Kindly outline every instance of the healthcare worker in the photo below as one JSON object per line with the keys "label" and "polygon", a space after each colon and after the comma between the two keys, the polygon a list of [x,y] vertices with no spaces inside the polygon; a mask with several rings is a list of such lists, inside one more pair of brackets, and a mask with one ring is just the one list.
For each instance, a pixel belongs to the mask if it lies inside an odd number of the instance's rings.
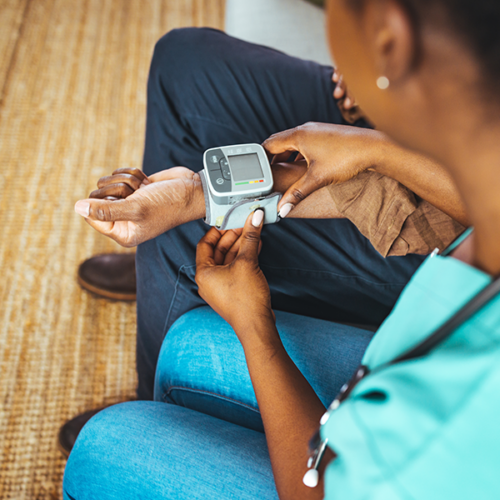
{"label": "healthcare worker", "polygon": [[[348,327],[272,311],[268,286],[258,264],[263,211],[251,214],[242,232],[210,230],[198,245],[196,277],[200,294],[213,310],[194,310],[179,321],[167,335],[157,366],[156,402],[128,403],[104,410],[86,424],[70,456],[64,480],[64,498],[169,498],[394,499],[500,499],[499,449],[500,377],[500,305],[495,278],[500,274],[500,98],[497,91],[500,78],[500,4],[494,0],[330,0],[328,4],[328,35],[334,58],[362,108],[378,127],[400,143],[437,159],[447,168],[461,194],[473,227],[450,251],[428,257],[404,291],[394,309],[368,346],[359,371],[349,364],[349,356],[335,358],[342,335],[320,336],[327,328],[342,332]],[[197,363],[205,363],[205,379],[224,379],[228,386],[239,390],[220,399],[241,401],[240,410],[208,417],[201,403],[193,409],[187,398],[175,401],[175,392],[183,388],[173,382],[182,364],[185,371],[197,372]],[[273,154],[301,151],[314,171],[314,142],[327,140],[327,128],[319,136],[293,131],[272,137],[264,146]],[[325,415],[325,388],[344,363],[359,376]],[[240,366],[246,364],[265,431],[265,438],[242,413],[256,411],[245,399],[251,391]],[[297,329],[308,331],[319,352],[308,351],[293,337]],[[311,461],[307,444],[322,423]],[[315,171],[313,177],[322,186],[329,171]],[[363,332],[352,328],[348,341],[363,337]]]}

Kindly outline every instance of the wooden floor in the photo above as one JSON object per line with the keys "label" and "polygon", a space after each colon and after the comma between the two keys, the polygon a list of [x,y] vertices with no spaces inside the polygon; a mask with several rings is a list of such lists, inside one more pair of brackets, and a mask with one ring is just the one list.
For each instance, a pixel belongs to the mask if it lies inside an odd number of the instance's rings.
{"label": "wooden floor", "polygon": [[223,0],[0,0],[0,429],[0,499],[59,499],[65,462],[57,449],[56,437],[59,426],[76,413],[133,396],[135,387],[135,305],[101,300],[82,291],[74,281],[79,262],[94,254],[118,249],[112,242],[94,232],[73,210],[74,202],[92,190],[98,178],[120,166],[140,167],[144,134],[147,70],[155,41],[171,28],[185,26],[223,26]]}

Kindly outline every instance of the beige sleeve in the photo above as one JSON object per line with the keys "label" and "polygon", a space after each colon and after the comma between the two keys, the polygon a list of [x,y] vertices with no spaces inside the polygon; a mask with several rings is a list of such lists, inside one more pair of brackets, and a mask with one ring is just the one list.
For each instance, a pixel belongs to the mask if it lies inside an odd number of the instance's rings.
{"label": "beige sleeve", "polygon": [[466,228],[429,203],[423,200],[397,181],[378,173],[367,171],[346,182],[330,186],[329,191],[339,212],[355,224],[362,234],[367,237],[378,252],[384,257],[411,254],[429,254],[436,248],[444,249]]}

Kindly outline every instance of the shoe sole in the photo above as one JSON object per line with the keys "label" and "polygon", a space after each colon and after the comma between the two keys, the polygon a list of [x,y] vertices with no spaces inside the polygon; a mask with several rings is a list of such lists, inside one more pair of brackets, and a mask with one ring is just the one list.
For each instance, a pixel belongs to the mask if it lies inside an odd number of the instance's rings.
{"label": "shoe sole", "polygon": [[68,459],[70,454],[70,452],[63,447],[58,438],[58,448],[60,452],[61,452],[65,459]]}
{"label": "shoe sole", "polygon": [[78,275],[77,280],[80,286],[87,291],[104,298],[121,301],[136,301],[136,293],[124,293],[114,292],[101,288],[95,286],[87,282]]}

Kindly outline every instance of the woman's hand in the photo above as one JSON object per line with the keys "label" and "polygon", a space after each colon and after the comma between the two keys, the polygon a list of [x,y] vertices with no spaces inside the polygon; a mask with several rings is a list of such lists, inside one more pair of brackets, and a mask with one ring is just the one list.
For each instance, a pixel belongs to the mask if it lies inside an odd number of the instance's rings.
{"label": "woman's hand", "polygon": [[247,338],[245,332],[251,330],[250,326],[264,322],[274,324],[274,314],[271,308],[270,290],[265,277],[259,266],[258,257],[261,246],[260,238],[264,213],[263,209],[259,209],[249,216],[242,230],[220,231],[212,227],[200,241],[197,248],[196,264],[197,268],[195,278],[199,288],[199,294],[209,305],[233,327],[244,347],[253,340],[267,342],[266,338],[258,339]]}
{"label": "woman's hand", "polygon": [[123,246],[131,247],[153,238],[166,231],[183,223],[203,217],[205,213],[205,206],[203,192],[198,174],[184,167],[174,167],[148,177],[139,169],[118,169],[110,176],[101,178],[98,182],[98,189],[92,192],[88,199],[78,201],[75,206],[75,211],[84,217],[89,224],[101,233],[113,239]]}
{"label": "woman's hand", "polygon": [[274,157],[272,163],[282,162],[287,160],[293,152],[298,152],[297,161],[304,159],[308,167],[303,176],[288,188],[278,206],[280,217],[286,217],[292,209],[309,195],[319,189],[330,184],[345,182],[361,172],[374,167],[383,161],[383,155],[389,144],[384,135],[377,131],[341,125],[317,123],[312,122],[301,126],[275,134],[263,143],[264,148]]}

